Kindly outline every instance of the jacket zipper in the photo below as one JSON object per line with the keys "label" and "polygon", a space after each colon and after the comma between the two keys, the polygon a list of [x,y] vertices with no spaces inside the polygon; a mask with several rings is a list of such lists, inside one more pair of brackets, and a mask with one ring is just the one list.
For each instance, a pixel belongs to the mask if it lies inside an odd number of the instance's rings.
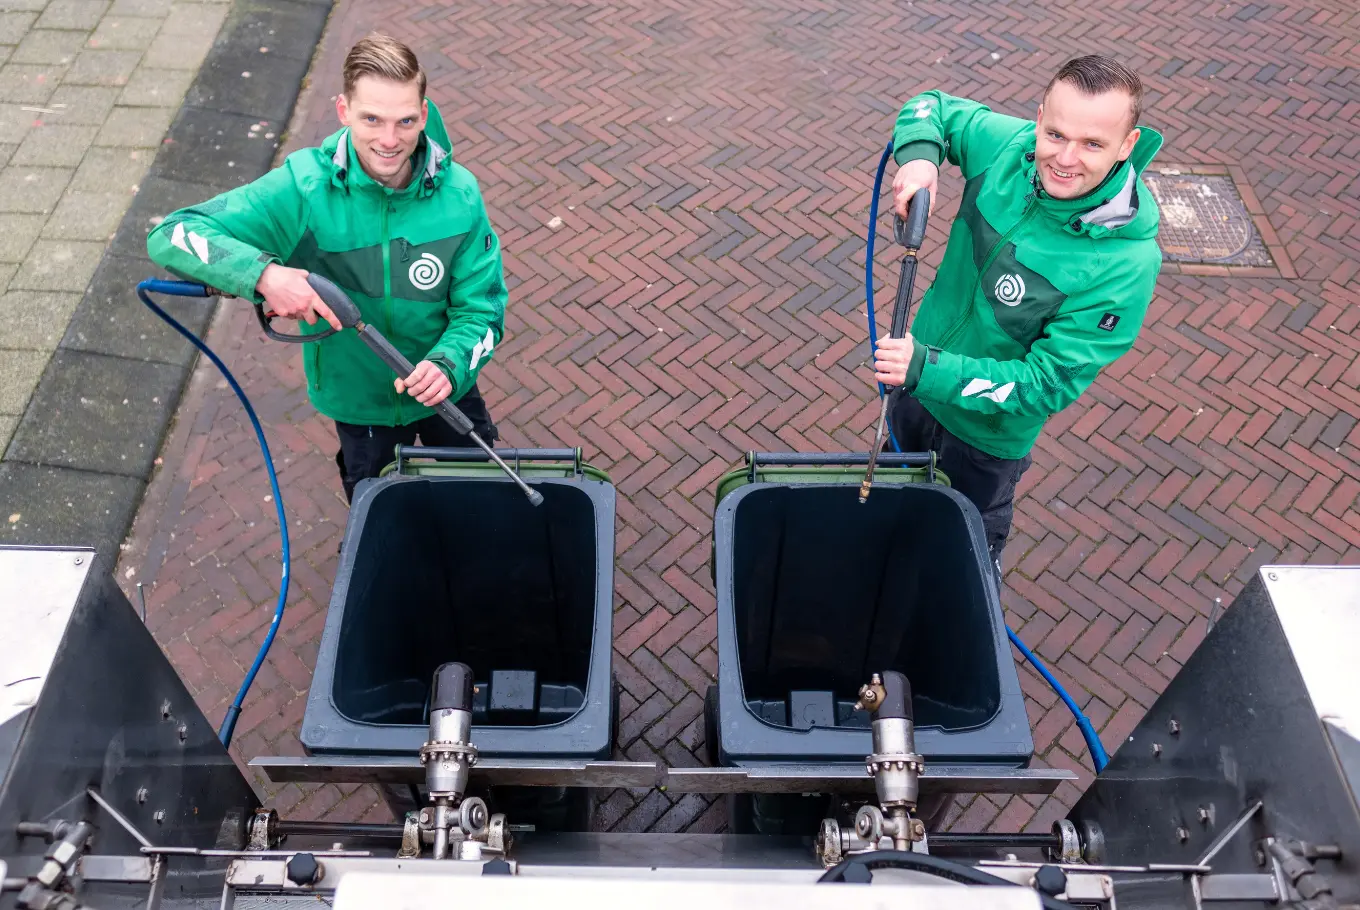
{"label": "jacket zipper", "polygon": [[1030,218],[1037,207],[1036,193],[1032,191],[1026,198],[1026,208],[1021,217],[1001,238],[993,247],[978,272],[964,312],[959,319],[949,330],[939,345],[940,349],[946,349],[953,341],[956,335],[965,326],[974,307],[974,302],[979,291],[982,279],[1002,249]]}
{"label": "jacket zipper", "polygon": [[[392,337],[391,330],[391,298],[390,241],[388,233],[388,212],[391,204],[385,193],[380,199],[381,208],[380,221],[380,241],[382,248],[384,291],[383,313],[384,333],[390,341]],[[395,425],[401,426],[401,396],[393,394]]]}

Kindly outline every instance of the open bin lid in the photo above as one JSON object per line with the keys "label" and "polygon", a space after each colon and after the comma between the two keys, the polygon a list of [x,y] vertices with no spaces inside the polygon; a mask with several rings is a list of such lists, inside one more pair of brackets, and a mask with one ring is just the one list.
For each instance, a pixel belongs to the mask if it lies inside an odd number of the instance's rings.
{"label": "open bin lid", "polygon": [[[503,474],[498,466],[491,462],[480,448],[452,448],[397,445],[394,450],[394,461],[383,468],[379,476],[384,477],[394,474],[405,476],[456,476],[479,477]],[[495,449],[497,455],[524,478],[578,478],[613,483],[608,474],[584,461],[582,447],[569,448],[515,448]]]}
{"label": "open bin lid", "polygon": [[[869,453],[767,453],[750,451],[745,454],[745,467],[727,472],[718,480],[715,502],[720,504],[727,495],[748,484],[764,482],[785,483],[858,483],[862,481],[868,464]],[[950,486],[950,479],[937,467],[937,453],[884,453],[879,454],[873,484],[935,483]]]}

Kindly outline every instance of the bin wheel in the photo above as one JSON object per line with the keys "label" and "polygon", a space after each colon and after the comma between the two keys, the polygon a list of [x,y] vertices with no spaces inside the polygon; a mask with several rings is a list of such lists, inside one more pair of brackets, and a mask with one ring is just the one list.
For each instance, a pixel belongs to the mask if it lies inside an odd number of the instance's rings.
{"label": "bin wheel", "polygon": [[716,686],[709,686],[706,690],[704,701],[704,718],[705,752],[709,767],[719,767],[719,744],[718,740],[719,720],[718,694]]}

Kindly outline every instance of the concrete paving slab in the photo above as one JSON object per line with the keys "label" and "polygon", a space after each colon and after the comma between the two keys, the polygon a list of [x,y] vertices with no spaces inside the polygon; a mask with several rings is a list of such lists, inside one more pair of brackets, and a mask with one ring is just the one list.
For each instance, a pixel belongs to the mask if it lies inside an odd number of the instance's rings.
{"label": "concrete paving slab", "polygon": [[219,194],[221,189],[201,184],[171,180],[155,176],[147,176],[120,226],[110,247],[110,253],[122,256],[143,257],[147,254],[146,243],[147,235],[165,216],[178,209],[203,202]]}
{"label": "concrete paving slab", "polygon": [[24,290],[12,290],[0,296],[0,325],[4,325],[4,344],[11,347],[50,352],[56,350],[80,301],[80,295],[69,293],[53,293]]}
{"label": "concrete paving slab", "polygon": [[36,214],[2,213],[0,217],[0,262],[15,263],[21,262],[38,237],[46,222],[46,215]]}
{"label": "concrete paving slab", "polygon": [[84,292],[104,252],[104,244],[100,242],[40,239],[34,245],[9,286],[14,289]]}
{"label": "concrete paving slab", "polygon": [[16,350],[0,348],[0,414],[21,415],[50,357],[50,351]]}
{"label": "concrete paving slab", "polygon": [[6,514],[0,515],[0,542],[60,546],[93,546],[106,565],[116,565],[122,528],[133,514],[144,490],[144,483],[136,478],[77,470],[50,465],[36,465],[7,461],[0,464],[0,501]]}
{"label": "concrete paving slab", "polygon": [[[141,302],[135,291],[137,284],[151,277],[171,277],[147,259],[111,255],[105,257],[75,312],[60,346],[67,348],[187,367],[197,353],[195,347]],[[153,295],[152,301],[200,338],[205,333],[215,310],[215,300],[211,298],[188,298]]]}
{"label": "concrete paving slab", "polygon": [[7,168],[0,175],[0,212],[20,212],[49,214],[54,208],[74,173],[74,168],[33,167]]}
{"label": "concrete paving slab", "polygon": [[250,139],[250,127],[261,118],[206,110],[185,106],[168,132],[172,142],[163,149],[152,169],[153,174],[171,179],[209,184],[223,189],[235,187],[254,179],[271,167],[278,140]]}
{"label": "concrete paving slab", "polygon": [[99,129],[94,126],[63,125],[44,122],[42,126],[31,129],[8,163],[18,166],[78,167]]}
{"label": "concrete paving slab", "polygon": [[147,479],[156,455],[156,443],[167,425],[186,373],[182,367],[59,348],[47,365],[46,374],[15,432],[6,459]]}

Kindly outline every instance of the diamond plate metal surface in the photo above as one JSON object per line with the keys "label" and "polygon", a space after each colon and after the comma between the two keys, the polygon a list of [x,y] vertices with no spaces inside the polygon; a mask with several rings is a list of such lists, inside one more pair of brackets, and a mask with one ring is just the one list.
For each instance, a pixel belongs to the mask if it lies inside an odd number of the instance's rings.
{"label": "diamond plate metal surface", "polygon": [[1176,262],[1263,267],[1275,267],[1274,262],[1255,226],[1230,176],[1162,172],[1144,174],[1144,180],[1160,207],[1161,219],[1158,241],[1165,259]]}

